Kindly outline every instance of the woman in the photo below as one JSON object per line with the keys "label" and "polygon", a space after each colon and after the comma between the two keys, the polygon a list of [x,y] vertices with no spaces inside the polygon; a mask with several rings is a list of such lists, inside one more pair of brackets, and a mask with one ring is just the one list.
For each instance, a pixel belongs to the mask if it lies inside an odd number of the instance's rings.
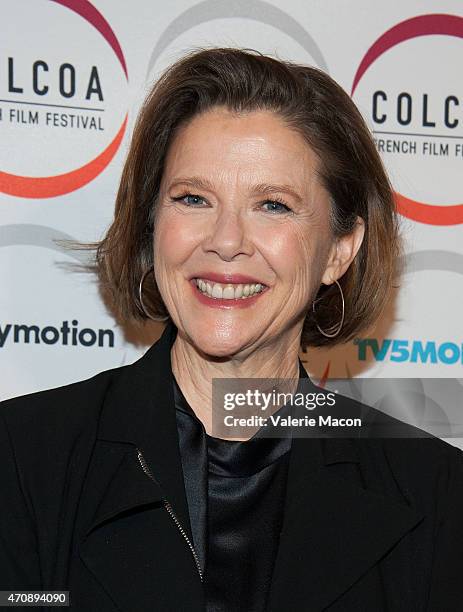
{"label": "woman", "polygon": [[463,472],[461,451],[437,439],[378,439],[240,436],[240,440],[216,436],[211,416],[213,378],[308,378],[298,358],[299,347],[343,343],[375,322],[387,299],[400,247],[392,191],[369,132],[349,96],[329,77],[317,69],[276,60],[250,51],[217,48],[192,52],[170,67],[155,84],[141,109],[119,187],[114,221],[97,249],[97,271],[121,318],[168,320],[162,336],[137,363],[101,373],[88,380],[2,403],[1,482],[4,499],[0,523],[0,589],[68,590],[74,610],[258,611],[460,610],[463,599],[460,577],[463,566]]}

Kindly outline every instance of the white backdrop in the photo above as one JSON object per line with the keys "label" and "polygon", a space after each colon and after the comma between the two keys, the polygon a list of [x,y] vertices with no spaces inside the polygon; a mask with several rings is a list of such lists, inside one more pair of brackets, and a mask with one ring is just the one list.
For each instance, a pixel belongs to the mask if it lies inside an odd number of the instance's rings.
{"label": "white backdrop", "polygon": [[[311,350],[302,357],[310,374],[314,377],[460,378],[463,364],[463,340],[461,314],[463,276],[462,203],[463,133],[463,91],[459,83],[463,53],[463,14],[461,1],[394,2],[303,0],[271,1],[175,0],[165,3],[148,0],[3,0],[0,27],[0,242],[2,290],[0,300],[0,400],[82,379],[100,371],[136,360],[154,340],[162,329],[148,326],[144,338],[119,329],[100,299],[95,279],[68,266],[79,261],[53,241],[62,237],[88,241],[101,238],[112,217],[116,190],[136,113],[150,85],[164,68],[192,47],[214,45],[248,47],[286,59],[319,66],[331,74],[354,99],[371,127],[397,192],[406,244],[406,271],[396,299],[374,331],[335,350]],[[448,440],[462,447],[461,438]]]}

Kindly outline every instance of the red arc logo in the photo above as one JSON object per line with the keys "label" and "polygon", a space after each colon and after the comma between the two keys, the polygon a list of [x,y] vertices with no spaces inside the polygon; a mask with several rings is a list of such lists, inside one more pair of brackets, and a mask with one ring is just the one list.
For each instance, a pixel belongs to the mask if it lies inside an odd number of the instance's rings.
{"label": "red arc logo", "polygon": [[[9,195],[25,198],[47,198],[59,196],[77,190],[95,179],[106,167],[114,157],[122,141],[126,129],[128,117],[127,113],[115,137],[101,153],[89,162],[78,168],[60,175],[41,177],[34,177],[20,176],[0,171],[0,191]],[[114,52],[128,81],[128,75],[125,59],[119,43],[110,25],[99,11],[87,0],[49,0],[67,8],[79,15],[95,28],[108,43]]]}

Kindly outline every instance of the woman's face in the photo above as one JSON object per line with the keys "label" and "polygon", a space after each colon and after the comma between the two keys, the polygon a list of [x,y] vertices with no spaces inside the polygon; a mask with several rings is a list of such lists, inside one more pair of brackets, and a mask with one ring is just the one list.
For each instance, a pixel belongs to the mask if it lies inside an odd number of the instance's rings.
{"label": "woman's face", "polygon": [[211,356],[245,356],[257,348],[288,340],[298,340],[305,314],[322,282],[329,284],[346,270],[359,245],[353,238],[335,242],[329,227],[329,199],[317,176],[317,157],[299,134],[287,127],[279,117],[265,110],[238,115],[222,108],[216,108],[196,117],[178,131],[168,150],[160,192],[158,213],[154,236],[155,277],[163,300],[176,326],[198,349]]}

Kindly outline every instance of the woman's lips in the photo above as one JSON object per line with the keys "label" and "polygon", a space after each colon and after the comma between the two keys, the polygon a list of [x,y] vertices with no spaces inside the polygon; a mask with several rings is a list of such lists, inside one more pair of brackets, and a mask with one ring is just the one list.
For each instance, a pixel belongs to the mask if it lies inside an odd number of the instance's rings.
{"label": "woman's lips", "polygon": [[195,296],[199,302],[210,307],[226,309],[233,308],[245,308],[254,304],[269,288],[266,286],[259,292],[249,297],[228,299],[218,298],[214,298],[204,293],[198,288],[195,277],[189,281]]}

